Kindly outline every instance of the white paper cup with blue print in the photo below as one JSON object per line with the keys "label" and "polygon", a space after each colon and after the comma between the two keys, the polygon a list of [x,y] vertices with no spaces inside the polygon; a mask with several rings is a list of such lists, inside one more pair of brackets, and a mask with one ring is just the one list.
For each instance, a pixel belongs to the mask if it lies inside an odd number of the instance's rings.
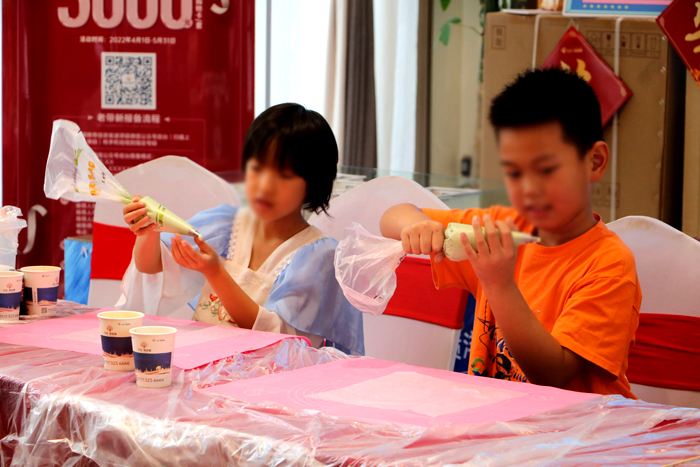
{"label": "white paper cup with blue print", "polygon": [[24,273],[17,271],[0,271],[0,320],[19,320],[20,308],[22,298],[23,278]]}
{"label": "white paper cup with blue print", "polygon": [[120,311],[116,310],[102,312],[97,315],[99,320],[104,362],[104,369],[112,371],[133,371],[135,367],[131,340],[130,329],[142,326],[144,314],[140,312],[130,311]]}
{"label": "white paper cup with blue print", "polygon": [[148,388],[157,388],[170,386],[175,337],[177,330],[171,327],[163,326],[145,326],[131,329],[132,344],[134,355],[135,372],[138,386]]}
{"label": "white paper cup with blue print", "polygon": [[28,315],[50,316],[56,314],[56,307],[58,294],[59,282],[61,268],[53,266],[32,266],[19,269],[24,273],[24,294],[23,298],[27,311]]}

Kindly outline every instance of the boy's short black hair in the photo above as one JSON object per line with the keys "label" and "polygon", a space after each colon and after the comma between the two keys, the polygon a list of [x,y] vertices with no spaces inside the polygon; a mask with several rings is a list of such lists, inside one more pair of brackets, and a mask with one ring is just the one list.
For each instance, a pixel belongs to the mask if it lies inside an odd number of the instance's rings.
{"label": "boy's short black hair", "polygon": [[[318,213],[327,211],[337,171],[338,157],[338,148],[332,129],[324,118],[318,113],[295,103],[286,103],[273,106],[263,112],[253,121],[246,134],[243,147],[243,169],[252,157],[263,163],[276,163],[280,169],[290,168],[305,180],[307,185],[307,193],[303,209]],[[274,148],[274,154],[269,154],[270,148]]]}
{"label": "boy's short black hair", "polygon": [[574,73],[556,68],[550,68],[539,70],[531,70],[523,73],[492,100],[489,118],[497,133],[500,129],[526,126],[544,123],[557,122],[561,125],[564,139],[577,147],[580,156],[583,157],[593,146],[596,142],[603,140],[603,134],[600,105],[595,92],[586,81]]}

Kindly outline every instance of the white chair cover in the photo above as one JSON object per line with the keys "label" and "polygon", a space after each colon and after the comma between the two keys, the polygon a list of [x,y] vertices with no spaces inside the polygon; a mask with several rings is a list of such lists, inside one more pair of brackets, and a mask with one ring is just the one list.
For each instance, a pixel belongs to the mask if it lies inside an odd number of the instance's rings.
{"label": "white chair cover", "polygon": [[[642,216],[629,216],[610,223],[607,227],[618,235],[634,254],[643,297],[640,312],[649,313],[682,315],[700,317],[700,242],[656,219]],[[632,384],[632,390],[638,398],[650,402],[700,408],[700,392]]]}
{"label": "white chair cover", "polygon": [[325,214],[312,214],[308,221],[329,236],[339,240],[344,237],[343,230],[354,222],[361,224],[366,230],[375,235],[381,235],[379,224],[381,218],[385,211],[392,206],[403,203],[411,203],[421,208],[448,209],[447,205],[436,196],[414,181],[398,176],[385,176],[371,180],[352,189],[331,200],[329,210],[330,218]]}
{"label": "white chair cover", "polygon": [[[364,314],[365,355],[372,357],[420,366],[449,370],[453,369],[460,331],[433,324],[397,316]],[[322,213],[318,215],[312,214],[308,221],[329,236],[341,240],[344,236],[343,230],[356,222],[375,235],[381,235],[379,225],[381,217],[389,207],[402,203],[410,203],[422,208],[448,209],[447,205],[436,196],[412,180],[396,176],[386,176],[374,179],[358,186],[331,200],[329,211],[330,217]]]}
{"label": "white chair cover", "polygon": [[[186,157],[172,156],[164,156],[117,173],[115,177],[132,195],[151,196],[180,217],[186,220],[198,212],[226,203],[238,206],[240,201],[232,186],[216,175]],[[112,307],[120,300],[121,292],[120,287],[121,281],[104,279],[91,279],[88,305],[92,307]],[[95,207],[94,222],[113,226],[126,227],[123,220],[123,205],[111,202],[98,202]]]}

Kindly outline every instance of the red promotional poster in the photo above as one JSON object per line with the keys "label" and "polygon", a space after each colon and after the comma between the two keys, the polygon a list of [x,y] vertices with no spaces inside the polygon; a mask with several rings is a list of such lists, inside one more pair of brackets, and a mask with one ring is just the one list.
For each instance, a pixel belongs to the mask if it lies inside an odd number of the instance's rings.
{"label": "red promotional poster", "polygon": [[693,77],[700,87],[700,2],[693,0],[674,0],[662,13],[657,19],[657,22],[683,61]]}
{"label": "red promotional poster", "polygon": [[5,0],[2,4],[3,67],[3,204],[20,206],[30,226],[21,233],[18,265],[60,265],[63,259],[62,242],[66,237],[91,233],[94,204],[47,200],[42,189],[53,121],[64,118],[78,124],[92,149],[112,173],[167,155],[185,156],[214,172],[240,169],[243,137],[253,117],[254,0]]}
{"label": "red promotional poster", "polygon": [[602,122],[604,127],[614,115],[632,95],[629,89],[578,31],[573,25],[564,35],[541,68],[550,68],[555,67],[574,71],[581,77],[586,80],[596,93],[600,103]]}

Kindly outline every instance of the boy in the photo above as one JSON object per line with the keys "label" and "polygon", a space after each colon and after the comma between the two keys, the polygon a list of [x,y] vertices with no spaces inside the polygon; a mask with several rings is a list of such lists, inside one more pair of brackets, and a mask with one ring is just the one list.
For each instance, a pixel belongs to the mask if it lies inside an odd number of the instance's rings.
{"label": "boy", "polygon": [[[641,294],[632,253],[591,208],[591,184],[601,179],[609,162],[609,149],[603,141],[599,103],[591,87],[575,74],[555,69],[527,71],[493,100],[489,117],[496,130],[506,188],[513,208],[496,207],[461,211],[422,210],[407,204],[391,207],[381,219],[382,235],[402,241],[407,254],[431,254],[433,278],[437,288],[458,287],[468,290],[477,300],[469,374],[547,385],[578,391],[634,397],[625,373],[638,322]],[[462,233],[462,243],[470,260],[456,263],[445,259],[442,250],[445,228],[449,222],[470,223],[475,227],[476,252]],[[541,243],[514,248],[511,232],[517,229],[540,236]]]}

